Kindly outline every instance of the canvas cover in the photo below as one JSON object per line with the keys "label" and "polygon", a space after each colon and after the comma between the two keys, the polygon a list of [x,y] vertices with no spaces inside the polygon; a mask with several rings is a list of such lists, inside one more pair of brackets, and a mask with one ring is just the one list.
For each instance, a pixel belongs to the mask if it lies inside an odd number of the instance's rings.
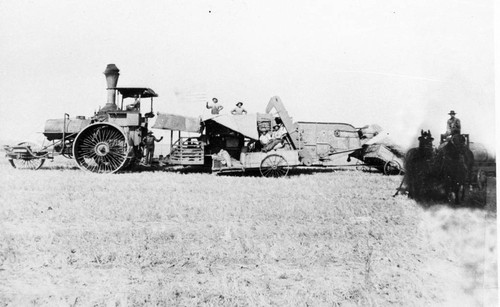
{"label": "canvas cover", "polygon": [[199,133],[201,126],[200,118],[193,117],[189,117],[178,115],[162,113],[158,113],[156,120],[152,128],[155,129],[162,129],[178,131],[190,132],[194,132]]}
{"label": "canvas cover", "polygon": [[208,117],[203,118],[203,122],[209,121],[213,121],[245,136],[252,139],[257,140],[259,137],[257,129],[257,114],[232,115],[228,114],[224,114],[222,115],[216,115]]}

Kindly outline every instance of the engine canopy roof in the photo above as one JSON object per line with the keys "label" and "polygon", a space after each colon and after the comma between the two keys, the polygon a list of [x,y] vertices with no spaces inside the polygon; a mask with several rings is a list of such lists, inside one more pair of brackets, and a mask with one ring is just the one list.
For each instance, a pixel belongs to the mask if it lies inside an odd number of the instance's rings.
{"label": "engine canopy roof", "polygon": [[157,95],[153,90],[149,88],[137,87],[117,87],[113,88],[107,88],[116,90],[121,94],[123,98],[128,98],[132,97],[139,96],[142,98],[158,97],[158,93]]}

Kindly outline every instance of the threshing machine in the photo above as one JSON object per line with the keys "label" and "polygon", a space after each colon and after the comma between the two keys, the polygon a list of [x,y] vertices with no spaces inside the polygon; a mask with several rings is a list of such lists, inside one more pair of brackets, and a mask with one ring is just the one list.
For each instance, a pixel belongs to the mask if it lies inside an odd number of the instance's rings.
{"label": "threshing machine", "polygon": [[[313,167],[338,166],[338,156],[345,156],[356,152],[365,153],[367,148],[375,146],[382,149],[371,152],[373,159],[359,160],[370,163],[382,164],[382,170],[387,174],[401,173],[403,164],[401,159],[393,154],[386,154],[389,150],[383,145],[369,142],[375,139],[376,133],[370,133],[366,127],[358,128],[346,123],[316,122],[293,122],[279,97],[275,96],[271,98],[266,109],[266,113],[261,113],[241,115],[221,114],[200,119],[168,114],[159,113],[156,121],[152,128],[170,130],[173,141],[174,131],[178,132],[178,139],[171,144],[171,152],[167,163],[174,165],[204,165],[210,168],[214,173],[253,170],[259,170],[264,177],[277,177],[286,176],[290,168],[300,166]],[[267,150],[259,143],[259,137],[263,134],[267,133],[276,125],[281,125],[286,132],[282,143],[271,150]],[[200,137],[182,137],[181,132],[200,132]],[[364,155],[354,155],[355,158],[362,159]]]}

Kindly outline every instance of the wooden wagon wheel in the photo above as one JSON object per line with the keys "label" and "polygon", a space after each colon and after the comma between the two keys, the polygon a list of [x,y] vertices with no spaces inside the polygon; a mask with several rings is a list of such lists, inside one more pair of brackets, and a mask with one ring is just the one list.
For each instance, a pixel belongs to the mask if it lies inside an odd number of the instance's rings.
{"label": "wooden wagon wheel", "polygon": [[394,160],[390,160],[385,163],[383,169],[383,173],[386,175],[399,175],[403,172],[402,171],[400,163]]}
{"label": "wooden wagon wheel", "polygon": [[129,154],[130,148],[126,136],[122,130],[113,125],[105,123],[97,123],[87,127],[78,134],[73,143],[73,155],[79,167],[84,170],[96,173],[114,173],[122,169],[127,166],[130,160]]}
{"label": "wooden wagon wheel", "polygon": [[17,145],[20,146],[24,146],[28,147],[28,151],[30,154],[30,156],[26,156],[22,158],[18,159],[8,159],[11,166],[17,169],[22,169],[37,170],[43,166],[45,159],[41,157],[46,155],[45,154],[38,158],[37,152],[41,150],[42,146],[36,143],[32,142],[22,142]]}
{"label": "wooden wagon wheel", "polygon": [[287,175],[290,168],[288,163],[284,157],[280,155],[275,154],[271,154],[264,158],[261,163],[260,168],[261,175],[265,177],[283,177]]}

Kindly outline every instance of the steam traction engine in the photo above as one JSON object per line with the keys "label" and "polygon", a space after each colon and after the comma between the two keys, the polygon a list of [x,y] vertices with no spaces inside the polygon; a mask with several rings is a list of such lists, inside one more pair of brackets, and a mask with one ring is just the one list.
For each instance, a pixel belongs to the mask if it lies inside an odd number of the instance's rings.
{"label": "steam traction engine", "polygon": [[[51,119],[46,121],[44,135],[51,144],[47,146],[40,146],[27,142],[20,143],[16,146],[5,146],[6,155],[13,167],[20,168],[37,169],[41,167],[46,159],[50,159],[59,154],[69,158],[74,158],[79,167],[84,170],[96,173],[113,173],[124,169],[137,163],[142,156],[141,141],[148,131],[148,119],[154,117],[153,110],[153,98],[158,96],[152,89],[146,88],[124,87],[125,88],[116,87],[119,75],[119,69],[113,64],[108,64],[104,73],[106,77],[108,97],[106,105],[90,118],[79,116],[71,119],[67,113],[62,119]],[[143,115],[141,113],[141,100],[151,98],[151,107],[149,112]],[[124,101],[129,98],[133,98],[133,103],[124,105]]]}

